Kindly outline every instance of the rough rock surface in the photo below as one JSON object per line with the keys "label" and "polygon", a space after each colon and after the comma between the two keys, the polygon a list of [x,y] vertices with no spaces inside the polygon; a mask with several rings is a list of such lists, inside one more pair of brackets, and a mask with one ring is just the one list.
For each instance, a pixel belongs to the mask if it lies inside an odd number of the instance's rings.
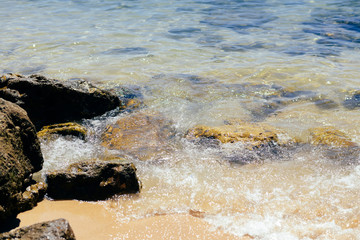
{"label": "rough rock surface", "polygon": [[[31,178],[31,174],[42,169],[43,159],[40,149],[40,145],[36,135],[35,127],[29,119],[25,111],[17,105],[0,98],[0,227],[2,222],[6,222],[9,218],[14,217],[20,212],[25,209],[31,208],[31,205],[35,205],[37,200],[42,196],[46,186],[41,184],[32,186],[34,183]],[[34,189],[38,189],[37,194]],[[25,188],[30,187],[29,190]]]}
{"label": "rough rock surface", "polygon": [[157,158],[161,153],[171,151],[171,138],[175,136],[175,132],[170,121],[160,114],[138,112],[119,119],[114,125],[108,125],[102,137],[103,142],[102,145],[110,149],[120,150],[126,153],[134,156],[141,160],[147,160]]}
{"label": "rough rock surface", "polygon": [[254,147],[257,147],[265,144],[274,143],[279,143],[278,132],[272,127],[267,125],[254,123],[250,123],[239,121],[229,121],[228,124],[216,127],[204,126],[197,126],[191,129],[187,132],[186,137],[191,140],[208,139],[213,139],[217,140],[222,143],[229,143],[240,142],[247,143]]}
{"label": "rough rock surface", "polygon": [[72,164],[65,170],[54,171],[46,174],[48,189],[47,193],[49,197],[56,199],[68,199],[91,200],[102,200],[110,197],[115,194],[124,193],[136,193],[140,191],[140,185],[136,173],[136,169],[134,165],[130,163],[121,163],[105,161],[92,161],[90,162],[83,162]]}
{"label": "rough rock surface", "polygon": [[87,133],[87,129],[83,126],[77,123],[69,122],[67,123],[63,123],[46,126],[43,127],[37,134],[39,138],[45,138],[47,139],[52,137],[53,135],[72,136],[78,137],[82,139],[85,139]]}
{"label": "rough rock surface", "polygon": [[318,128],[314,128],[309,130],[310,132],[310,143],[314,145],[325,145],[335,147],[353,147],[357,146],[351,139],[346,136],[346,134],[340,131],[333,127],[320,127]]}
{"label": "rough rock surface", "polygon": [[119,106],[120,102],[119,98],[115,95],[96,87],[84,80],[78,80],[63,82],[38,75],[33,75],[26,77],[14,74],[7,74],[0,77],[0,97],[15,103],[24,108],[38,130],[43,126],[58,123],[78,120],[84,118],[90,118],[102,114]]}
{"label": "rough rock surface", "polygon": [[56,240],[75,240],[75,235],[67,220],[63,219],[56,219],[58,220],[49,221],[36,224],[25,227],[11,231],[6,233],[0,234],[0,240],[14,239],[31,240],[49,240],[47,239]]}

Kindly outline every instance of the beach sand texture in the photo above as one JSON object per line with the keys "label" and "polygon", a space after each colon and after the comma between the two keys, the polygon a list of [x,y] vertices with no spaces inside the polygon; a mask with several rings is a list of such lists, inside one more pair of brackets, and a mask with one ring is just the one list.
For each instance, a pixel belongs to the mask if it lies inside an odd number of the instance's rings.
{"label": "beach sand texture", "polygon": [[20,227],[22,227],[44,221],[53,220],[59,218],[64,218],[68,220],[75,233],[76,240],[88,240],[95,239],[99,240],[120,239],[192,239],[215,240],[219,239],[228,240],[241,240],[252,239],[246,236],[241,238],[226,233],[213,227],[205,221],[199,218],[186,214],[159,215],[137,220],[134,220],[127,223],[119,224],[115,221],[115,216],[100,203],[82,202],[73,200],[61,201],[54,201],[44,200],[37,205],[33,210],[22,213],[17,217],[21,220]]}

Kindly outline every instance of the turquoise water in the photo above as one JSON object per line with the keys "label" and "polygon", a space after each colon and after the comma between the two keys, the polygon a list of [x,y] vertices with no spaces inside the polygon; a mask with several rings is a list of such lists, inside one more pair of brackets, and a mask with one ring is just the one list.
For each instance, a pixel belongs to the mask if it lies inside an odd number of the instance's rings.
{"label": "turquoise water", "polygon": [[[122,84],[139,89],[148,108],[162,113],[172,120],[180,136],[197,124],[218,125],[230,118],[266,123],[282,129],[291,137],[308,139],[308,128],[330,125],[343,132],[354,142],[360,144],[360,113],[353,94],[359,89],[360,57],[360,2],[335,0],[311,1],[270,0],[228,1],[207,0],[191,1],[152,0],[148,1],[67,1],[36,1],[0,0],[1,31],[0,46],[0,73],[14,72],[26,75],[36,73],[63,80],[75,78],[84,78],[103,88],[112,88]],[[183,213],[192,210],[205,212],[205,219],[213,225],[239,236],[249,234],[257,239],[357,239],[360,234],[359,183],[360,177],[357,154],[350,164],[338,164],[348,160],[346,154],[338,156],[338,161],[329,160],[319,149],[300,149],[281,159],[275,155],[271,161],[243,166],[224,164],[216,149],[200,149],[181,139],[173,154],[159,156],[165,163],[147,163],[134,159],[144,186],[139,198],[123,197],[109,201],[109,211],[117,211],[119,222],[159,214]],[[46,170],[96,155],[101,149],[96,140],[87,142],[59,139],[51,143],[43,143]],[[89,126],[96,131],[115,119],[104,118],[90,121]],[[245,153],[242,145],[225,146],[223,151],[240,155]],[[297,95],[272,98],[271,94],[280,88],[292,93],[297,90]],[[354,99],[355,106],[346,105]],[[331,101],[323,106],[321,100]],[[258,87],[245,87],[245,83]]]}

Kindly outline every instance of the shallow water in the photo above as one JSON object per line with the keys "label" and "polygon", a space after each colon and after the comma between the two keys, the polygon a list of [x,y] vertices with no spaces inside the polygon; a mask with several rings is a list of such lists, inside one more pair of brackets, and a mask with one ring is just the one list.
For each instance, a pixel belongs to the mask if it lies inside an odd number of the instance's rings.
{"label": "shallow water", "polygon": [[[199,147],[182,138],[186,131],[197,124],[220,125],[226,120],[233,118],[270,124],[284,130],[288,136],[307,140],[309,127],[333,126],[342,131],[353,141],[359,144],[360,109],[347,107],[345,100],[351,98],[354,91],[359,89],[360,3],[356,1],[325,0],[321,1],[278,1],[274,0],[234,1],[167,1],[161,0],[141,1],[64,1],[56,0],[10,1],[2,0],[0,9],[2,28],[0,43],[1,73],[15,72],[27,75],[37,73],[62,80],[74,78],[84,78],[104,88],[112,88],[120,85],[135,86],[140,90],[148,110],[160,112],[173,122],[178,134],[172,152],[157,156],[157,161],[143,162],[128,156],[135,163],[144,189],[137,196],[120,196],[107,202],[109,210],[117,213],[119,222],[160,214],[198,212],[208,222],[238,236],[249,234],[257,239],[357,239],[360,234],[359,184],[360,174],[358,157],[341,153],[331,158],[321,148],[302,146],[295,150],[281,149],[286,154],[270,156],[262,161],[245,165],[231,164],[227,157],[249,154],[241,144],[225,146],[221,149]],[[60,168],[69,163],[101,156],[105,150],[99,145],[100,130],[123,115],[114,114],[83,122],[96,133],[87,142],[62,138],[42,144],[45,160],[44,169]],[[270,97],[279,87],[291,91],[299,91],[297,96],[282,95],[278,98]],[[317,101],[330,98],[331,103],[327,105]]]}

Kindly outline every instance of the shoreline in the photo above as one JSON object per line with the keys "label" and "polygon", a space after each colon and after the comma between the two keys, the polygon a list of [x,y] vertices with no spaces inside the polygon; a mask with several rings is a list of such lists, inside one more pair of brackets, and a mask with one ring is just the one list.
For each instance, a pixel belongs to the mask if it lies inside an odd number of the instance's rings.
{"label": "shoreline", "polygon": [[174,214],[154,216],[130,221],[126,223],[120,224],[116,223],[115,215],[99,202],[87,202],[74,200],[54,201],[45,199],[41,202],[33,209],[19,214],[20,224],[19,228],[41,222],[60,218],[64,218],[68,220],[75,234],[77,240],[94,239],[102,240],[115,239],[192,239],[215,240],[220,239],[227,240],[240,240],[253,239],[248,236],[238,237],[224,232],[218,229],[216,229],[204,220],[187,214]]}

